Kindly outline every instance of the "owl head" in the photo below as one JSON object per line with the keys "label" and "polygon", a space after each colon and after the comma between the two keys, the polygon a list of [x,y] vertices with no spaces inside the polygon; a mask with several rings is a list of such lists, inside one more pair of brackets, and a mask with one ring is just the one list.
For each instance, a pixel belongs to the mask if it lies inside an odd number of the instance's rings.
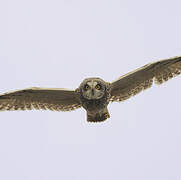
{"label": "owl head", "polygon": [[86,79],[80,84],[79,89],[81,93],[84,98],[90,100],[101,99],[104,95],[106,91],[106,82],[99,78],[88,78]]}

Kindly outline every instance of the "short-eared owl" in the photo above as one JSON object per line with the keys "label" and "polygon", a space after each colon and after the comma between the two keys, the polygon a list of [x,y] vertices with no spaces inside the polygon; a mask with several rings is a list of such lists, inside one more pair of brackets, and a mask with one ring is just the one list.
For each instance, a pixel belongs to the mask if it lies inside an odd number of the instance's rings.
{"label": "short-eared owl", "polygon": [[31,88],[8,93],[0,95],[0,110],[25,110],[38,109],[58,111],[70,111],[82,107],[87,111],[87,121],[92,122],[100,122],[105,120],[110,117],[107,107],[110,101],[122,101],[127,99],[150,87],[154,81],[155,83],[160,84],[172,78],[181,73],[181,57],[176,57],[164,60],[163,60],[148,64],[134,71],[122,76],[117,80],[111,83],[105,81],[99,78],[89,78],[84,80],[76,90],[57,89],[37,88]]}

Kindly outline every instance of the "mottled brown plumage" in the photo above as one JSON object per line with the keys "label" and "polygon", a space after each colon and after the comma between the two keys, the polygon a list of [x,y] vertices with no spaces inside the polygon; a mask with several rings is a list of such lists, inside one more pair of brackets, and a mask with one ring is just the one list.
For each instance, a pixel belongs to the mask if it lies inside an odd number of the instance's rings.
{"label": "mottled brown plumage", "polygon": [[181,57],[176,57],[168,59],[159,61],[154,63],[148,64],[138,69],[123,76],[122,76],[111,84],[112,89],[111,94],[111,101],[122,101],[127,99],[152,86],[153,82],[153,81],[157,84],[159,85],[176,76],[180,74],[181,72]]}
{"label": "mottled brown plumage", "polygon": [[74,91],[62,89],[34,88],[30,88],[28,89],[27,89],[6,93],[0,96],[0,110],[30,110],[35,109],[40,110],[64,111],[70,111],[75,109],[81,107],[81,105],[79,99],[79,94]]}
{"label": "mottled brown plumage", "polygon": [[76,90],[57,89],[37,88],[32,88],[11,92],[0,95],[0,111],[11,110],[28,110],[37,109],[57,111],[70,111],[82,107],[87,111],[87,120],[90,122],[100,122],[105,120],[110,117],[107,107],[110,101],[122,101],[127,99],[152,86],[153,82],[157,84],[161,84],[166,81],[180,74],[181,74],[181,57],[176,57],[168,59],[159,61],[154,63],[148,64],[140,68],[121,77],[117,80],[111,83],[106,82],[99,78],[89,78],[84,80]]}

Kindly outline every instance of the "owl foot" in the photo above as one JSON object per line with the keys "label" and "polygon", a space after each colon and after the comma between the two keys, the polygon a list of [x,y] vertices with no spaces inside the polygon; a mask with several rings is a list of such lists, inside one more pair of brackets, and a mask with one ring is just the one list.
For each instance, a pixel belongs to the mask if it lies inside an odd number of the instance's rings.
{"label": "owl foot", "polygon": [[91,114],[88,114],[87,117],[87,121],[90,122],[100,122],[104,121],[108,118],[110,118],[110,116],[108,112],[106,112],[101,114],[99,113],[89,115]]}
{"label": "owl foot", "polygon": [[107,118],[105,119],[110,118],[110,116],[108,112],[104,114],[104,117]]}

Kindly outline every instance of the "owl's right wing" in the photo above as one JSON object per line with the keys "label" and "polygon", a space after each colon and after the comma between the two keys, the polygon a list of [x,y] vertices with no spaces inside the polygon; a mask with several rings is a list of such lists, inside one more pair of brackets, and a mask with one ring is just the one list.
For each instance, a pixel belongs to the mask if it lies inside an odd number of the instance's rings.
{"label": "owl's right wing", "polygon": [[154,80],[155,83],[160,84],[180,74],[181,74],[181,55],[180,57],[176,57],[164,60],[159,61],[149,64],[146,65],[121,77],[117,80],[111,83],[111,101],[122,101],[127,99],[152,86]]}
{"label": "owl's right wing", "polygon": [[58,89],[37,88],[28,88],[30,89],[25,89],[8,93],[7,93],[0,95],[0,110],[28,110],[36,109],[62,111],[70,111],[81,107],[80,101],[79,100],[79,96],[77,92],[72,90]]}

